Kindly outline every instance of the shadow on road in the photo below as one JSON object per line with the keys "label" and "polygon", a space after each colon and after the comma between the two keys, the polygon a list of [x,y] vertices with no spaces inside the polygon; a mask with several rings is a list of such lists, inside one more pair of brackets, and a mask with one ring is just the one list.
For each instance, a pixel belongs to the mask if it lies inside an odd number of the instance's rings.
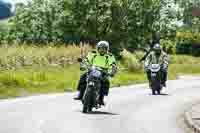
{"label": "shadow on road", "polygon": [[[170,96],[170,94],[164,93],[160,93],[162,94],[157,94],[158,97],[159,96]],[[156,95],[154,95],[150,93],[149,95],[154,96],[156,96]]]}
{"label": "shadow on road", "polygon": [[191,118],[195,120],[200,120],[200,118]]}
{"label": "shadow on road", "polygon": [[[114,115],[112,116],[116,115],[120,115],[118,114],[109,112],[101,111],[93,111],[86,114],[97,115]],[[78,112],[82,112],[81,113],[83,112],[79,110]]]}
{"label": "shadow on road", "polygon": [[87,114],[89,114],[102,115],[120,115],[118,114],[108,112],[98,111],[93,111]]}
{"label": "shadow on road", "polygon": [[166,93],[162,93],[159,95],[166,96],[170,96],[170,95]]}

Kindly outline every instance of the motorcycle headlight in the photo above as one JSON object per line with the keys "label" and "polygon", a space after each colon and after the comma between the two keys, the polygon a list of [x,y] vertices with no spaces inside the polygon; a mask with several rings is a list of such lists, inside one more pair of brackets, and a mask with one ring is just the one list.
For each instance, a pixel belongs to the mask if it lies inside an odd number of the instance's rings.
{"label": "motorcycle headlight", "polygon": [[101,76],[101,72],[98,70],[92,70],[90,73],[91,76],[97,78]]}
{"label": "motorcycle headlight", "polygon": [[160,65],[158,64],[151,64],[151,69],[150,67],[151,72],[158,72],[160,69]]}

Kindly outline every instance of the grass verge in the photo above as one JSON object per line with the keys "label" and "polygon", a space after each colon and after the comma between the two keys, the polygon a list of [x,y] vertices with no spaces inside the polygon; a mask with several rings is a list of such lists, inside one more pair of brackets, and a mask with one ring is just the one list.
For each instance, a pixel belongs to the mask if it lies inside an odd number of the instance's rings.
{"label": "grass verge", "polygon": [[[74,65],[70,65],[66,67],[28,67],[16,70],[10,71],[1,71],[0,74],[0,98],[6,98],[13,97],[26,96],[45,93],[66,92],[75,91],[80,76],[79,65],[75,64]],[[143,71],[137,72],[120,71],[115,77],[111,80],[112,86],[116,86],[127,85],[146,82],[146,75]],[[169,68],[169,79],[176,79],[177,75],[180,74],[195,74],[200,73],[200,65],[195,65],[189,64],[185,65],[181,64],[172,64]]]}
{"label": "grass verge", "polygon": [[[3,44],[0,48],[1,57],[0,55],[0,98],[4,98],[24,96],[34,95],[38,94],[47,93],[64,92],[75,91],[81,73],[79,69],[79,66],[76,61],[77,57],[80,57],[81,52],[84,55],[87,51],[91,49],[88,45],[84,45],[84,47],[79,47],[74,45],[70,46],[39,46],[17,45],[8,46]],[[111,80],[111,86],[117,86],[128,85],[132,84],[143,83],[147,81],[146,76],[144,72],[142,67],[143,65],[138,60],[143,56],[143,52],[136,52],[134,55],[125,50],[124,49],[122,61],[119,64],[120,70],[116,76]],[[169,69],[169,79],[176,79],[177,76],[181,74],[200,74],[200,57],[195,57],[183,55],[172,55],[171,58],[171,63]]]}

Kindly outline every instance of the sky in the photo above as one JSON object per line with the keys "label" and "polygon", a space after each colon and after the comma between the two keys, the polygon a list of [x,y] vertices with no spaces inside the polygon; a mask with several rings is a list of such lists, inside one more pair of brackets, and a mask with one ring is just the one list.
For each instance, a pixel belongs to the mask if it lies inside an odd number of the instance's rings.
{"label": "sky", "polygon": [[8,2],[12,4],[21,3],[26,3],[27,0],[0,0],[1,1],[3,1]]}
{"label": "sky", "polygon": [[22,3],[27,4],[25,3],[29,0],[0,0],[1,1],[3,1],[11,4],[12,6],[11,12],[12,10],[13,12],[15,8],[15,4],[18,3]]}

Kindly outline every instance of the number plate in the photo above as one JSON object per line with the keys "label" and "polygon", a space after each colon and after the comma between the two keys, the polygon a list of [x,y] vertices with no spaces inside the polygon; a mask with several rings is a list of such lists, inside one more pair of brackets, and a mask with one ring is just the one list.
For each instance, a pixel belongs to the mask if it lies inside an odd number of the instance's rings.
{"label": "number plate", "polygon": [[157,74],[155,73],[151,73],[151,76],[155,77]]}
{"label": "number plate", "polygon": [[88,86],[89,85],[90,86],[94,86],[94,82],[89,82]]}

